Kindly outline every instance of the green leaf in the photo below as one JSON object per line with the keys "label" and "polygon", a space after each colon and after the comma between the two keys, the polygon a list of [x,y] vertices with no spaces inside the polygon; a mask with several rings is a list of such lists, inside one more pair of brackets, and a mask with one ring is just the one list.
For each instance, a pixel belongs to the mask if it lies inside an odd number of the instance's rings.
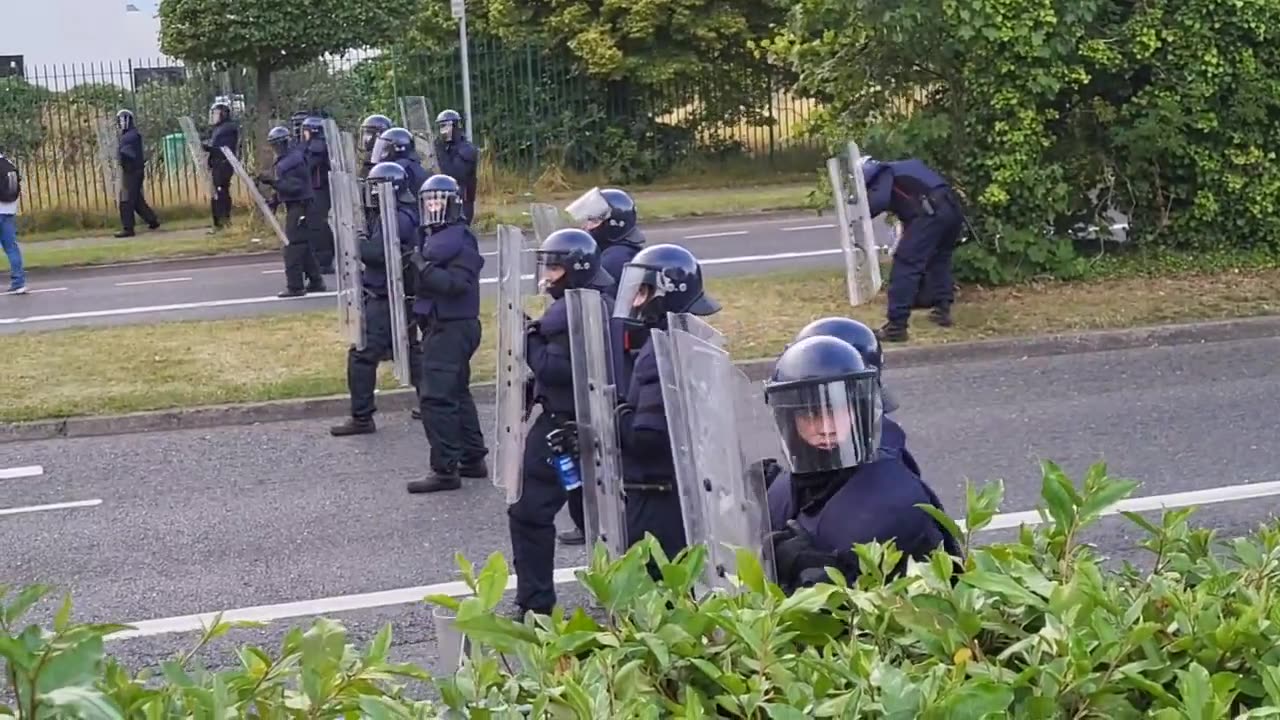
{"label": "green leaf", "polygon": [[31,607],[45,596],[52,590],[51,586],[38,584],[34,584],[25,587],[16,594],[12,600],[0,612],[5,626],[13,626],[24,616]]}
{"label": "green leaf", "polygon": [[1213,712],[1214,704],[1214,694],[1210,675],[1208,671],[1198,663],[1193,662],[1188,670],[1179,670],[1175,672],[1178,677],[1177,685],[1181,698],[1184,712],[1189,720],[1215,720]]}
{"label": "green leaf", "polygon": [[737,548],[735,553],[737,576],[744,586],[757,593],[765,593],[766,579],[761,562],[755,553],[747,549]]}
{"label": "green leaf", "polygon": [[1007,712],[1014,700],[1014,692],[1011,687],[986,680],[967,682],[948,696],[942,706],[946,710],[945,717],[949,720],[985,720],[992,717],[1007,717]]}
{"label": "green leaf", "polygon": [[55,616],[54,623],[54,628],[55,632],[63,632],[69,626],[73,607],[71,594],[67,593],[64,597],[62,602]]}
{"label": "green leaf", "polygon": [[1046,504],[1050,515],[1060,529],[1070,528],[1076,521],[1074,490],[1069,480],[1059,467],[1050,461],[1044,461],[1043,466],[1042,491],[1042,497]]}
{"label": "green leaf", "polygon": [[1085,497],[1079,513],[1081,523],[1086,524],[1098,518],[1103,512],[1122,500],[1128,498],[1138,486],[1138,483],[1127,480],[1104,480],[1102,485],[1094,492],[1089,493]]}
{"label": "green leaf", "polygon": [[997,574],[983,570],[972,570],[959,577],[960,582],[975,588],[1002,596],[1019,604],[1039,608],[1046,606],[1044,600],[1009,576]]}
{"label": "green leaf", "polygon": [[489,557],[477,581],[477,595],[484,607],[491,610],[497,607],[506,591],[509,576],[507,563],[503,555],[499,552],[494,552]]}
{"label": "green leaf", "polygon": [[73,711],[84,720],[122,720],[123,716],[117,707],[101,692],[90,687],[69,686],[55,688],[41,694],[41,705]]}
{"label": "green leaf", "polygon": [[55,650],[51,647],[47,648],[44,657],[40,663],[37,688],[39,693],[43,693],[56,688],[72,686],[86,686],[92,684],[100,669],[103,658],[103,641],[101,636],[93,636],[64,650]]}
{"label": "green leaf", "polygon": [[388,655],[392,640],[392,625],[389,623],[383,625],[374,638],[364,655],[365,662],[369,664],[378,664],[384,662]]}

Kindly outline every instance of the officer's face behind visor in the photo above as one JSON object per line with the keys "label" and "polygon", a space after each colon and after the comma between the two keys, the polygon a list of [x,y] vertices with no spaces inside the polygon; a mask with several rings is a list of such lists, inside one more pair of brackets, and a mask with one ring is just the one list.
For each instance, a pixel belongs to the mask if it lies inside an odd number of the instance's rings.
{"label": "officer's face behind visor", "polygon": [[604,223],[609,217],[612,209],[598,188],[592,188],[566,207],[566,212],[578,222],[583,230],[590,232]]}
{"label": "officer's face behind visor", "polygon": [[541,291],[545,292],[561,283],[566,274],[566,270],[562,263],[562,259],[557,256],[539,256],[539,286]]}
{"label": "officer's face behind visor", "polygon": [[655,269],[638,266],[625,266],[618,287],[618,292],[616,297],[614,317],[629,321],[640,322],[650,319],[648,309],[653,300],[665,294],[662,288],[665,277]]}
{"label": "officer's face behind visor", "polygon": [[877,378],[873,371],[864,375],[823,382],[798,384],[770,389],[768,401],[774,415],[792,471],[801,474],[831,471],[854,467],[874,460],[879,443],[882,408]]}
{"label": "officer's face behind visor", "polygon": [[391,160],[393,148],[392,144],[380,138],[374,142],[370,155],[371,162],[375,164]]}

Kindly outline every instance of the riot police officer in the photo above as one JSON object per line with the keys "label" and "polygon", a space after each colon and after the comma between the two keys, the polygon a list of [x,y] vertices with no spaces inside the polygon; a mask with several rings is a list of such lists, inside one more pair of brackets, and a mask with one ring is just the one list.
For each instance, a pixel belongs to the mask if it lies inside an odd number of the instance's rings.
{"label": "riot police officer", "polygon": [[[393,127],[392,121],[384,115],[372,114],[365,118],[361,123],[360,132],[359,150],[363,156],[362,166],[359,174],[361,178],[366,177],[368,173],[377,163],[373,159],[373,151],[376,143],[382,134]],[[409,187],[414,188],[420,188],[420,184],[415,186],[410,180]]]}
{"label": "riot police officer", "polygon": [[601,248],[604,270],[616,279],[620,279],[623,266],[637,255],[645,245],[645,237],[639,228],[636,204],[629,194],[622,190],[614,188],[593,188],[568,206],[566,211],[581,222],[583,228],[591,233]]}
{"label": "riot police officer", "polygon": [[960,201],[944,178],[917,158],[884,163],[867,157],[863,165],[870,214],[874,217],[886,211],[892,212],[904,224],[895,250],[887,291],[888,300],[887,321],[878,334],[885,341],[907,341],[910,313],[919,296],[932,306],[929,319],[943,328],[952,326],[951,309],[954,299],[953,254],[963,228],[964,218]]}
{"label": "riot police officer", "polygon": [[903,461],[900,455],[880,450],[882,406],[879,371],[866,365],[857,350],[840,338],[814,335],[790,345],[779,357],[764,390],[784,446],[787,468],[768,488],[768,501],[778,582],[788,592],[826,579],[825,567],[839,568],[851,582],[859,573],[858,558],[851,548],[858,543],[893,541],[906,556],[923,559],[940,546],[958,555],[958,542],[917,504],[930,504],[943,509],[935,494]]}
{"label": "riot police officer", "polygon": [[313,199],[307,215],[310,242],[322,274],[334,274],[335,238],[328,219],[331,203],[329,180],[330,165],[329,150],[324,134],[322,118],[310,116],[302,121],[301,130],[304,153],[310,173],[313,192]]}
{"label": "riot police officer", "polygon": [[435,151],[441,172],[452,177],[458,182],[463,193],[463,213],[468,223],[474,222],[477,187],[478,151],[472,143],[467,140],[463,133],[462,118],[455,110],[447,109],[437,115],[438,134],[435,143]]}
{"label": "riot police officer", "polygon": [[286,219],[284,229],[289,244],[283,248],[286,282],[286,289],[278,295],[283,298],[304,296],[309,292],[324,292],[326,288],[318,265],[308,240],[306,216],[314,195],[311,178],[302,148],[292,141],[289,129],[279,125],[269,132],[268,141],[277,158],[273,167],[274,176],[259,176],[259,181],[273,188],[274,196],[269,204],[273,212],[282,202],[286,208]]}
{"label": "riot police officer", "polygon": [[699,261],[686,249],[677,245],[661,244],[645,248],[623,267],[619,280],[614,315],[643,339],[632,369],[624,402],[618,408],[618,422],[626,497],[628,543],[633,544],[643,538],[646,532],[654,534],[667,556],[673,557],[687,545],[656,356],[649,334],[654,329],[667,329],[667,313],[688,313],[699,316],[711,316],[722,307],[704,291],[702,270]]}
{"label": "riot police officer", "polygon": [[117,124],[120,130],[118,157],[121,168],[122,190],[119,207],[122,229],[114,235],[118,238],[131,237],[135,235],[134,225],[135,213],[148,224],[149,229],[154,230],[160,228],[160,223],[155,213],[146,201],[143,188],[145,181],[145,155],[142,135],[136,127],[134,114],[125,108],[117,112]]}
{"label": "riot police officer", "polygon": [[[416,195],[408,185],[407,174],[398,164],[387,162],[376,166],[367,174],[370,182],[387,181],[392,183],[397,200],[397,220],[402,253],[393,259],[386,257],[377,192],[367,192],[367,230],[360,246],[363,269],[365,346],[363,350],[353,346],[348,351],[347,370],[348,387],[351,397],[351,417],[345,423],[332,427],[330,431],[335,437],[375,433],[375,393],[378,363],[392,357],[394,343],[386,269],[386,262],[403,262],[417,246],[419,222],[419,209]],[[417,356],[416,333],[409,332],[412,384],[417,387],[420,362]],[[403,275],[406,281],[412,281],[413,273],[407,266]],[[406,282],[405,296],[412,296],[412,289]]]}
{"label": "riot police officer", "polygon": [[541,289],[554,300],[538,320],[529,322],[526,331],[526,359],[534,381],[534,400],[543,410],[527,433],[523,459],[521,499],[508,507],[514,566],[518,579],[516,600],[521,618],[527,610],[548,615],[556,601],[553,578],[555,547],[555,518],[568,496],[553,463],[552,442],[564,442],[571,448],[576,438],[574,388],[565,290],[583,288],[598,290],[612,313],[614,281],[600,267],[598,245],[588,233],[578,229],[563,229],[548,235],[536,252]]}
{"label": "riot police officer", "polygon": [[291,136],[291,144],[301,145],[305,146],[305,141],[302,135],[303,123],[312,114],[305,111],[297,111],[292,114],[290,119],[292,131]]}
{"label": "riot police officer", "polygon": [[208,165],[212,181],[211,209],[213,221],[212,233],[224,228],[230,220],[232,205],[230,186],[234,173],[233,167],[220,148],[229,148],[233,153],[238,149],[239,127],[233,118],[230,106],[226,102],[218,101],[211,105],[209,112],[209,121],[212,129],[208,142],[202,144],[202,148],[208,153]]}
{"label": "riot police officer", "polygon": [[409,131],[398,127],[393,127],[383,132],[375,144],[370,157],[374,163],[390,161],[395,162],[405,169],[408,174],[410,185],[421,188],[431,175],[422,165],[415,148],[414,138]]}
{"label": "riot police officer", "polygon": [[419,192],[422,242],[410,257],[416,278],[413,311],[421,332],[419,394],[421,419],[430,445],[430,476],[407,484],[410,493],[428,493],[460,488],[461,477],[482,478],[488,475],[485,459],[487,451],[470,387],[471,361],[481,341],[480,306],[480,274],[484,264],[478,242],[462,218],[461,193],[456,181],[443,174],[430,177]]}

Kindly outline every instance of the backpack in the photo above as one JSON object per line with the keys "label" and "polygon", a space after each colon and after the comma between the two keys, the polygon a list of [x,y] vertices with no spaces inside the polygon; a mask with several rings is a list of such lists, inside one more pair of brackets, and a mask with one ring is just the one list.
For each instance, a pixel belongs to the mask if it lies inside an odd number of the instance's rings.
{"label": "backpack", "polygon": [[21,190],[21,178],[16,166],[4,155],[0,153],[0,202],[10,203],[18,200]]}

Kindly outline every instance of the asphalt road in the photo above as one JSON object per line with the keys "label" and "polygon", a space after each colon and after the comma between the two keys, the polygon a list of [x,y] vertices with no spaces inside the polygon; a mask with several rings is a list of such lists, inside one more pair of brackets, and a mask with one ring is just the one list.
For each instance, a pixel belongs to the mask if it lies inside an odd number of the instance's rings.
{"label": "asphalt road", "polygon": [[[327,435],[328,420],[242,427],[1,445],[0,455],[0,579],[11,584],[47,582],[72,591],[84,619],[142,622],[140,637],[115,641],[111,648],[131,663],[154,662],[193,641],[178,616],[283,603],[298,605],[261,611],[258,617],[284,618],[268,629],[237,631],[232,638],[278,645],[283,627],[322,612],[344,620],[359,638],[368,638],[383,621],[395,621],[397,657],[432,664],[434,632],[429,610],[414,602],[429,591],[422,586],[456,582],[455,551],[480,563],[493,551],[509,551],[504,502],[489,482],[473,482],[454,494],[407,496],[402,484],[426,471],[426,450],[420,426],[399,412],[382,417],[378,435],[338,440]],[[1033,510],[1039,496],[1039,458],[1055,459],[1077,478],[1090,463],[1105,458],[1114,474],[1143,481],[1138,496],[1161,496],[1203,489],[1229,499],[1232,486],[1280,480],[1276,406],[1280,406],[1280,338],[1227,343],[893,369],[887,376],[903,402],[898,417],[929,480],[953,515],[961,511],[964,481],[1003,478],[1007,485],[1004,513]],[[1229,534],[1242,533],[1274,514],[1280,482],[1257,490],[1268,497],[1209,505],[1197,520]],[[1086,538],[1116,557],[1142,561],[1131,549],[1139,534],[1121,518],[1111,518]],[[565,569],[585,564],[581,549],[561,548],[556,565]],[[223,642],[211,652],[214,664],[234,661]],[[581,603],[584,597],[563,584],[562,603]],[[492,408],[482,408],[486,428],[492,420]]]}
{"label": "asphalt road", "polygon": [[[229,260],[218,264],[176,263],[159,268],[118,268],[32,276],[29,295],[0,297],[0,333],[78,326],[232,317],[334,307],[335,279],[328,277],[329,292],[283,300],[274,296],[284,287],[282,262],[270,258],[248,264]],[[703,261],[709,275],[745,274],[840,265],[839,239],[831,220],[810,215],[658,225],[645,230],[649,244],[674,243],[686,246]],[[486,235],[480,242],[487,263],[482,276],[487,292],[493,291],[497,268],[495,239]],[[889,241],[888,226],[876,223],[886,245]]]}

